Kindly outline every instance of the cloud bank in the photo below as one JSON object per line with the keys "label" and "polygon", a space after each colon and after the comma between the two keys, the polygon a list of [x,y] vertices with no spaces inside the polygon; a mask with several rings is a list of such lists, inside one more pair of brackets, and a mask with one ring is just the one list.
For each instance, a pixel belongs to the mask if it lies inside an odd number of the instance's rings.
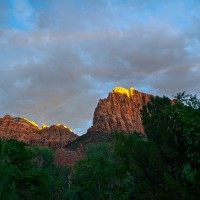
{"label": "cloud bank", "polygon": [[62,123],[66,124],[79,134],[83,134],[92,122],[92,116],[99,98],[105,98],[112,88],[118,85],[126,87],[133,87],[144,92],[170,96],[181,91],[199,94],[200,76],[200,16],[199,12],[200,6],[199,1],[154,1],[104,0],[94,1],[90,0],[82,1],[46,0],[42,1],[34,0],[1,0],[0,5],[0,94],[0,106],[1,116],[7,113],[16,116],[27,117],[41,125],[43,123],[49,124]]}

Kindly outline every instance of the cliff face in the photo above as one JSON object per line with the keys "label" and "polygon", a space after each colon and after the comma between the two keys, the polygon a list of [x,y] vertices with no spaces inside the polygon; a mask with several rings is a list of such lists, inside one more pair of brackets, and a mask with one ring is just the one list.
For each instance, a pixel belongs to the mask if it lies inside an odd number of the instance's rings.
{"label": "cliff face", "polygon": [[49,127],[46,126],[42,128],[40,128],[33,122],[27,119],[18,117],[11,117],[10,115],[6,115],[2,118],[0,118],[0,138],[9,139],[16,139],[20,141],[23,141],[29,144],[37,144],[43,146],[48,146],[54,148],[58,148],[63,146],[76,139],[78,136],[71,131],[70,129],[65,126],[58,124],[60,125],[53,125]]}
{"label": "cliff face", "polygon": [[87,133],[81,136],[72,142],[67,145],[62,149],[57,149],[56,154],[57,164],[62,164],[73,165],[76,161],[85,156],[85,152],[87,148],[88,144],[96,144],[100,142],[113,142],[113,136],[112,132],[117,131],[123,131],[129,133],[136,131],[138,131],[144,134],[144,130],[141,117],[140,111],[143,105],[145,105],[155,96],[143,93],[142,93],[132,88],[128,90],[124,88],[120,87],[114,88],[112,93],[110,93],[106,99],[101,99],[98,104],[95,110],[93,120],[93,126],[88,129]]}
{"label": "cliff face", "polygon": [[71,131],[68,127],[61,125],[53,125],[49,127],[45,126],[41,128],[38,128],[37,124],[26,119],[20,118],[13,118],[7,114],[4,118],[0,118],[0,138],[14,138],[26,142],[30,144],[38,144],[44,146],[48,146],[56,149],[55,153],[56,157],[56,164],[62,164],[73,165],[76,161],[83,157],[84,157],[86,149],[89,144],[95,144],[101,142],[112,142],[112,132],[119,131],[123,131],[129,133],[136,131],[140,132],[144,135],[144,130],[141,117],[140,111],[143,105],[146,105],[154,96],[140,92],[131,87],[128,91],[126,88],[119,87],[114,88],[112,93],[109,93],[108,97],[104,99],[100,99],[98,104],[95,110],[93,120],[93,126],[89,128],[87,133],[79,137]]}
{"label": "cliff face", "polygon": [[6,139],[16,139],[28,143],[30,142],[30,138],[35,138],[35,139],[40,136],[36,134],[38,130],[38,128],[39,127],[35,126],[26,120],[22,118],[13,118],[9,115],[6,115],[2,118],[0,118],[0,137]]}
{"label": "cliff face", "polygon": [[40,140],[35,143],[37,143],[44,146],[47,146],[55,148],[59,148],[64,146],[71,142],[77,138],[79,137],[70,130],[71,129],[64,127],[66,126],[60,125],[52,125],[52,126],[45,128],[39,130],[38,133],[40,136]]}
{"label": "cliff face", "polygon": [[106,99],[100,99],[100,100],[95,110],[93,120],[93,126],[88,129],[88,133],[95,132],[110,133],[116,131],[123,131],[129,133],[136,131],[144,133],[141,117],[140,111],[143,105],[146,105],[154,96],[140,92],[131,87],[129,90],[119,87],[114,88],[112,93],[110,93]]}

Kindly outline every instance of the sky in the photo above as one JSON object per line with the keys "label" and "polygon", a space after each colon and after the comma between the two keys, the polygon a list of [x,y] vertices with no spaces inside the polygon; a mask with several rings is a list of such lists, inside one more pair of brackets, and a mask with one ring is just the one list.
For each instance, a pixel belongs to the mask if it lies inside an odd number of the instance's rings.
{"label": "sky", "polygon": [[18,117],[25,117],[36,122],[40,126],[44,124],[55,124],[60,123],[68,125],[76,134],[83,135],[91,125],[95,108],[100,98],[105,98],[115,85],[128,88],[133,87],[142,92],[171,97],[179,92],[185,91],[191,94],[199,94],[200,88],[200,0],[67,0],[0,0],[0,118],[7,114]]}

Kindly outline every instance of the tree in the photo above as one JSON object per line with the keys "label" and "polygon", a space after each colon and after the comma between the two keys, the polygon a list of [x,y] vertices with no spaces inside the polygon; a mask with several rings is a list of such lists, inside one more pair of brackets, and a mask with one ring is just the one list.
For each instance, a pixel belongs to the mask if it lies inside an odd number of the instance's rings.
{"label": "tree", "polygon": [[129,188],[131,188],[127,186],[131,183],[131,178],[128,173],[122,180],[122,174],[117,166],[117,161],[114,156],[113,151],[113,146],[107,143],[101,143],[94,146],[89,146],[86,157],[78,162],[75,166],[74,170],[75,170],[72,180],[72,186],[71,188],[73,199],[91,199],[89,200],[96,199],[94,200],[103,199],[128,199],[129,193]]}
{"label": "tree", "polygon": [[67,193],[68,179],[69,169],[66,167],[60,167],[55,165],[54,160],[54,155],[52,150],[47,148],[35,147],[30,147],[25,143],[14,140],[0,140],[0,199],[9,199],[13,200],[18,199],[28,200],[35,199],[54,199],[64,200],[68,199]]}
{"label": "tree", "polygon": [[[164,186],[163,192],[169,192],[169,187],[167,183],[169,183],[176,186],[176,194],[177,198],[190,199],[196,199],[198,195],[200,195],[198,188],[199,188],[199,182],[198,178],[199,176],[200,158],[199,154],[200,150],[200,123],[199,125],[200,117],[200,101],[198,100],[196,95],[185,95],[185,93],[178,93],[175,100],[171,101],[165,97],[161,98],[157,97],[150,102],[147,106],[144,107],[142,111],[143,119],[143,124],[145,128],[145,132],[149,141],[153,142],[157,149],[159,150],[161,157],[166,164],[165,169],[163,174],[163,178],[164,182],[158,184]],[[170,193],[173,195],[173,192]]]}
{"label": "tree", "polygon": [[115,153],[118,157],[119,164],[118,165],[123,173],[127,171],[133,178],[131,199],[198,199],[200,195],[199,190],[200,184],[199,180],[200,174],[199,155],[200,149],[200,102],[197,98],[197,96],[189,95],[185,95],[185,93],[179,93],[173,101],[166,97],[155,97],[150,103],[143,107],[141,113],[146,136],[142,136],[141,134],[135,133],[127,135],[122,133],[117,135],[115,146]]}

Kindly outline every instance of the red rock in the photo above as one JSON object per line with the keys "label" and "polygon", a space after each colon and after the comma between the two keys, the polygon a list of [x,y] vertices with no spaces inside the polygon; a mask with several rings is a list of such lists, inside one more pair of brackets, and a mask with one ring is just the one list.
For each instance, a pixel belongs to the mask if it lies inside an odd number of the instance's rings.
{"label": "red rock", "polygon": [[40,135],[41,136],[40,145],[47,146],[55,148],[60,148],[66,145],[76,139],[78,136],[72,132],[71,131],[70,129],[65,127],[66,126],[60,125],[53,125],[51,126],[43,129],[38,131],[38,132]]}
{"label": "red rock", "polygon": [[140,92],[132,88],[128,90],[124,88],[118,87],[117,86],[118,90],[113,89],[114,93],[110,93],[106,99],[100,99],[100,100],[95,110],[93,120],[93,126],[88,129],[88,133],[94,132],[98,132],[109,133],[117,131],[121,131],[129,133],[136,131],[140,132],[144,134],[144,129],[142,123],[141,115],[140,111],[144,105],[146,105],[154,96]]}
{"label": "red rock", "polygon": [[100,99],[98,104],[95,110],[93,119],[93,123],[92,127],[88,129],[87,133],[81,136],[68,145],[62,149],[58,149],[56,152],[57,164],[63,164],[72,165],[79,159],[84,157],[88,144],[96,144],[103,141],[110,142],[112,141],[112,132],[118,131],[122,131],[128,133],[133,133],[135,130],[144,134],[144,129],[142,123],[141,115],[140,111],[144,105],[146,105],[154,96],[140,92],[132,88],[128,90],[124,88],[118,87],[114,88],[112,93],[110,93],[106,99]]}
{"label": "red rock", "polygon": [[110,136],[112,132],[119,131],[123,131],[129,133],[136,131],[140,132],[144,135],[144,128],[143,128],[140,110],[142,109],[142,106],[147,104],[154,96],[149,94],[142,93],[132,88],[129,90],[119,87],[114,88],[112,93],[109,93],[108,97],[104,99],[100,99],[98,104],[95,110],[93,120],[93,124],[91,128],[89,128],[86,134],[79,137],[67,128],[61,125],[46,127],[40,129],[33,123],[26,120],[22,118],[13,118],[7,114],[4,118],[0,119],[0,137],[7,138],[15,138],[26,142],[30,144],[37,144],[52,147],[56,149],[55,153],[56,157],[56,163],[60,165],[63,164],[72,165],[78,160],[84,157],[86,149],[88,144],[95,144],[104,141],[108,141],[112,140]]}
{"label": "red rock", "polygon": [[63,148],[59,148],[61,149],[57,149],[55,153],[56,163],[58,165],[67,165],[69,166],[73,165],[79,160],[84,157],[84,153],[82,153],[86,151],[85,150],[83,151],[78,150],[80,149],[74,150],[70,150]]}
{"label": "red rock", "polygon": [[38,139],[39,135],[36,134],[38,130],[38,127],[33,125],[28,121],[22,118],[17,117],[13,118],[9,115],[6,115],[2,118],[0,118],[0,138],[9,139],[16,139],[20,141],[23,141],[27,143],[31,143],[30,142],[31,137],[37,139]]}
{"label": "red rock", "polygon": [[37,124],[27,119],[18,117],[11,117],[10,115],[6,115],[2,118],[0,118],[0,138],[9,139],[14,139],[25,142],[32,145],[33,144],[37,144],[41,146],[47,146],[53,148],[60,148],[63,146],[76,139],[78,136],[71,131],[68,127],[61,125],[53,125],[49,127],[42,128],[38,128]]}

